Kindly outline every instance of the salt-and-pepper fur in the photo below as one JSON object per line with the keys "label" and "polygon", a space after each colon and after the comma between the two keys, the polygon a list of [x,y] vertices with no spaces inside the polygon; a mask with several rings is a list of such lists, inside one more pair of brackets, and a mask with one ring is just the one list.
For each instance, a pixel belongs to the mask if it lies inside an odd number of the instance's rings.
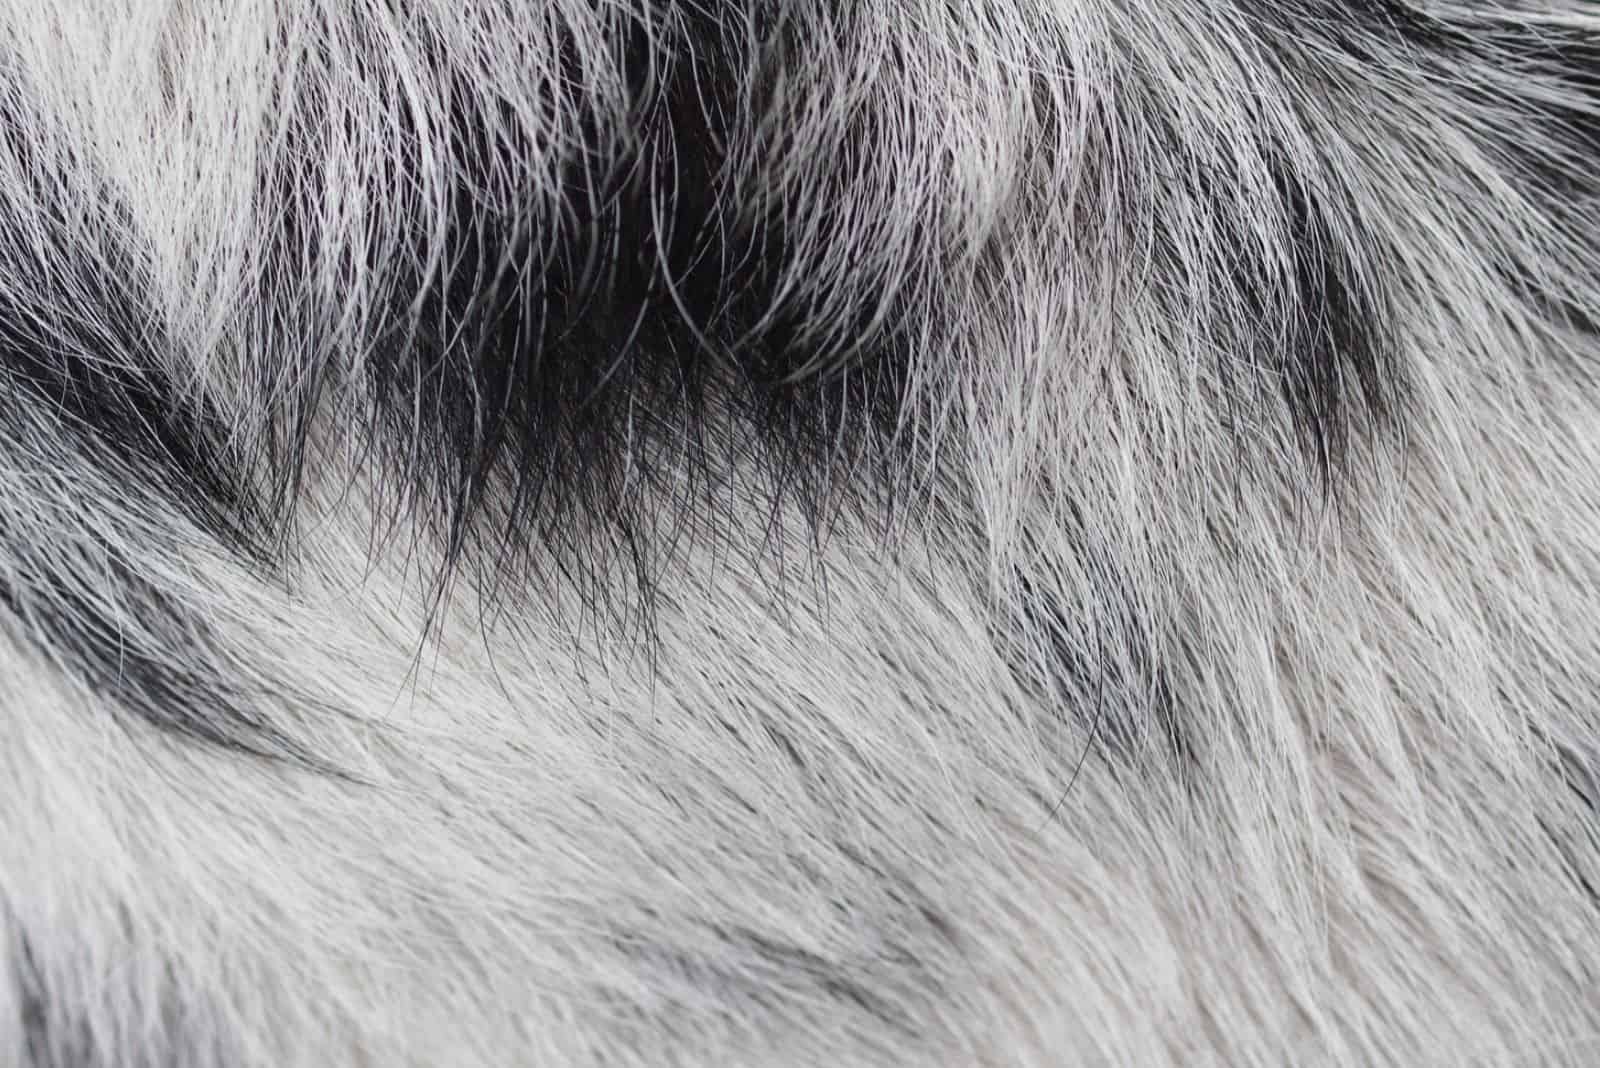
{"label": "salt-and-pepper fur", "polygon": [[1594,1065],[1600,1052],[1600,3],[1564,0],[7,0],[0,23],[0,1064],[45,1068],[692,1065]]}

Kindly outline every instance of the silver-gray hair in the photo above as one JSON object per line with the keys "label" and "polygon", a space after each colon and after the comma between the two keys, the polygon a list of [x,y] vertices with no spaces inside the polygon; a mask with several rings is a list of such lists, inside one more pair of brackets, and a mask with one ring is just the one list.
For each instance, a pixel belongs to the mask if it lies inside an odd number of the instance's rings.
{"label": "silver-gray hair", "polygon": [[42,1068],[253,1066],[1597,1064],[1600,1054],[1600,4],[1570,0],[8,0],[0,11],[0,1064]]}

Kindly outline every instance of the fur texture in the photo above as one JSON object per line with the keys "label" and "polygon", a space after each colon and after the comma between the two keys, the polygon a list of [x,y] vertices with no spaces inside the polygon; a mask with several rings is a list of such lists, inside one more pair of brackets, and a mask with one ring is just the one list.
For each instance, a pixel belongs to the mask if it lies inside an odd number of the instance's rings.
{"label": "fur texture", "polygon": [[1600,1049],[1600,7],[1591,0],[233,0],[7,0],[0,27],[0,1064],[45,1068],[244,1066],[1594,1064]]}

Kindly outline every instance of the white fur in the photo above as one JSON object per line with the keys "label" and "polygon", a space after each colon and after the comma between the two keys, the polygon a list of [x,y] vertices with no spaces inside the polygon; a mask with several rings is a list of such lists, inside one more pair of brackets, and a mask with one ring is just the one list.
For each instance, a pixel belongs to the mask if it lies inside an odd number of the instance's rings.
{"label": "white fur", "polygon": [[[282,571],[270,577],[124,481],[63,468],[23,440],[2,455],[0,501],[40,536],[26,552],[0,543],[0,574],[47,566],[111,600],[78,544],[118,545],[217,635],[204,666],[342,775],[215,752],[115,716],[16,612],[0,644],[0,922],[0,1060],[25,1065],[21,972],[50,994],[47,1031],[108,1065],[524,1065],[1591,1064],[1600,1050],[1600,874],[1593,774],[1600,689],[1600,415],[1595,336],[1562,329],[1512,289],[1496,262],[1515,262],[1573,305],[1600,315],[1597,231],[1551,215],[1472,136],[1560,89],[1465,66],[1443,82],[1377,42],[1381,64],[1322,58],[1316,92],[1261,53],[1246,4],[1097,0],[862,0],[843,14],[801,13],[807,46],[733,187],[795,211],[824,330],[842,279],[938,263],[910,304],[928,323],[913,382],[914,508],[887,533],[848,511],[816,542],[796,500],[768,507],[757,468],[730,463],[657,562],[653,639],[613,626],[584,591],[558,581],[490,592],[462,570],[437,608],[430,585],[445,562],[350,429],[354,397],[336,386],[321,416]],[[445,126],[444,76],[423,57],[432,47],[544,152],[480,194],[550,226],[562,212],[554,167],[586,137],[545,96],[560,33],[584,41],[587,92],[628,137],[610,38],[640,13],[633,2],[15,1],[3,15],[5,59],[57,130],[20,134],[60,148],[39,164],[83,202],[83,243],[106,241],[91,171],[126,200],[176,344],[167,369],[219,404],[249,452],[285,395],[323,360],[354,381],[376,300],[365,265],[441,255],[423,220],[444,219],[445,155],[400,189],[389,139],[402,112],[425,143]],[[1370,290],[1390,303],[1407,392],[1399,435],[1356,423],[1349,475],[1328,491],[1275,398],[1272,367],[1226,371],[1213,323],[1252,325],[1226,280],[1230,233],[1252,233],[1266,264],[1292,241],[1270,188],[1275,158],[1321,195]],[[1140,696],[1048,679],[1059,646],[1128,679],[1147,661],[1172,685],[1190,757],[1139,736],[1127,760],[1103,757],[1091,707],[1147,725]],[[315,206],[325,256],[316,272],[264,279],[263,234],[289,196]],[[1444,16],[1600,32],[1593,3],[1427,5]],[[333,352],[291,351],[297,315],[335,307],[345,320]],[[834,247],[816,193],[844,175],[850,238]],[[315,145],[314,188],[275,186],[289,142]],[[23,232],[35,193],[7,172],[0,193]],[[1139,621],[1119,630],[1105,601],[1113,578]],[[870,160],[849,147],[851,118],[881,132]],[[1217,197],[1197,200],[1181,178],[1195,167],[1217,178]],[[128,617],[123,637],[160,656],[160,636]],[[1262,290],[1292,300],[1293,265],[1280,263]],[[1160,227],[1186,269],[1157,265]],[[673,494],[659,483],[640,492],[667,514]]]}

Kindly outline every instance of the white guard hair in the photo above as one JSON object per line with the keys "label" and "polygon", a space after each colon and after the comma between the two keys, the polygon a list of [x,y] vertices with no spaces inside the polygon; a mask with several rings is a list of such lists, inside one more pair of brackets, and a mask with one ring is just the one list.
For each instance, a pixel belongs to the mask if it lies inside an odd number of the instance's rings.
{"label": "white guard hair", "polygon": [[0,11],[0,1065],[39,1068],[693,1065],[1595,1065],[1600,1052],[1600,4],[1574,0],[6,0]]}

